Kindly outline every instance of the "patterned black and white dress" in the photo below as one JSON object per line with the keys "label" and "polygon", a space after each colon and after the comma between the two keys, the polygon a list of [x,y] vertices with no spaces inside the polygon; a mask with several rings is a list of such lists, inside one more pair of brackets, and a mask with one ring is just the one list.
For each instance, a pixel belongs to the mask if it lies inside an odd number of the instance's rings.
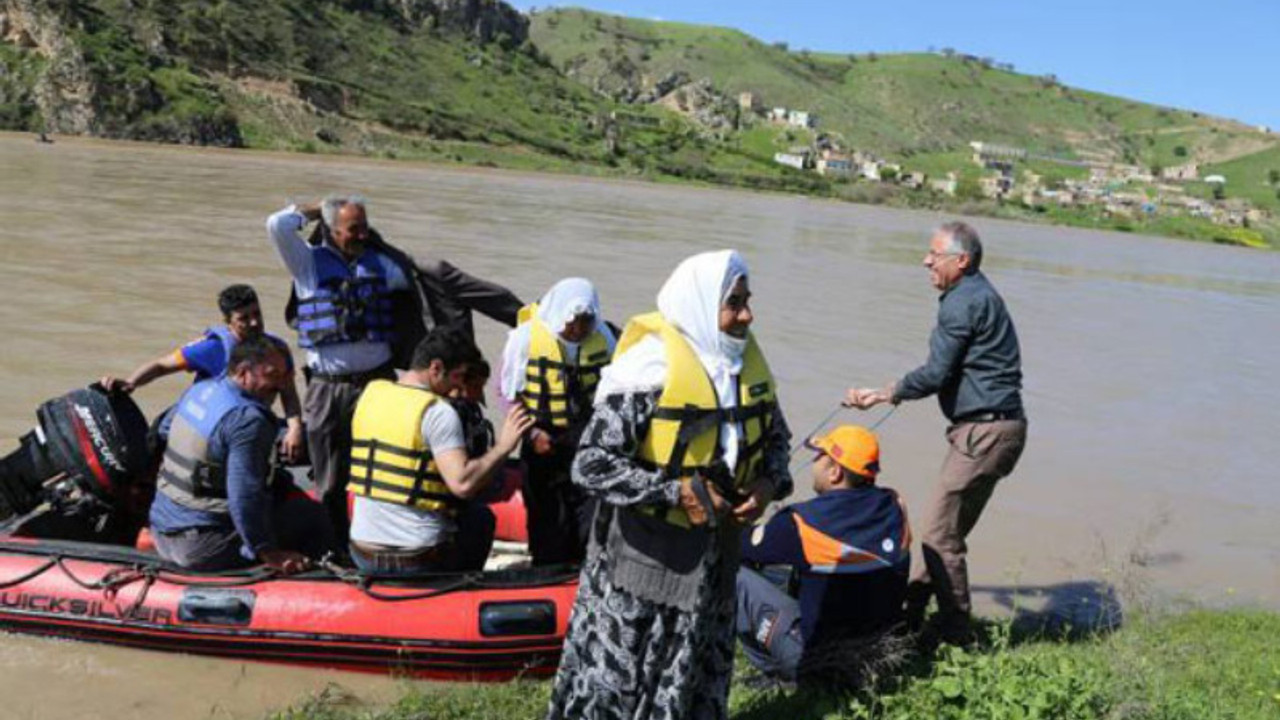
{"label": "patterned black and white dress", "polygon": [[[734,653],[734,577],[736,573],[738,532],[721,532],[703,559],[706,568],[692,613],[643,599],[616,586],[610,577],[611,551],[601,541],[610,513],[601,512],[589,547],[548,714],[548,719],[637,720],[725,719]],[[661,472],[645,470],[634,460],[661,391],[614,394],[597,403],[575,461],[574,481],[608,505],[623,506],[646,503],[678,504],[679,485],[664,479]],[[790,493],[791,482],[787,467],[789,434],[780,411],[769,434],[764,461],[764,475],[774,481],[778,498]]]}

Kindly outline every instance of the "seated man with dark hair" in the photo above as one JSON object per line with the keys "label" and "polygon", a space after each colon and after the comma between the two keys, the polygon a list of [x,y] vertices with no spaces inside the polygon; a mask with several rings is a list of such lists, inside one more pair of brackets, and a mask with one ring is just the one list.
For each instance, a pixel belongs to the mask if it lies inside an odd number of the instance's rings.
{"label": "seated man with dark hair", "polygon": [[457,570],[471,564],[477,554],[471,546],[493,540],[464,534],[462,515],[468,506],[464,502],[484,489],[533,422],[522,407],[515,407],[507,415],[493,447],[479,457],[468,457],[466,435],[457,411],[445,398],[464,385],[471,368],[483,361],[471,338],[454,330],[436,328],[415,349],[410,368],[395,382],[377,380],[370,382],[358,400],[352,425],[352,444],[349,491],[355,495],[350,535],[350,555],[359,569],[368,573],[409,575],[423,572]]}
{"label": "seated man with dark hair", "polygon": [[106,375],[100,380],[102,386],[109,391],[131,393],[157,379],[182,371],[194,373],[194,383],[223,375],[233,351],[239,343],[258,337],[267,337],[277,343],[285,355],[289,377],[280,390],[281,403],[289,427],[280,444],[285,459],[294,462],[301,461],[304,447],[300,400],[293,379],[293,362],[286,341],[265,331],[262,312],[256,291],[250,285],[234,284],[223,289],[218,296],[218,305],[225,324],[208,327],[200,337],[165,355],[140,365],[125,380]]}
{"label": "seated man with dark hair", "polygon": [[195,383],[182,397],[175,410],[157,483],[157,493],[149,514],[157,552],[168,561],[194,570],[223,570],[260,562],[285,573],[306,569],[310,560],[334,548],[332,532],[321,506],[293,490],[292,483],[273,484],[270,461],[280,422],[269,408],[283,385],[291,379],[283,350],[274,342],[261,336],[239,342],[231,353],[225,375]]}
{"label": "seated man with dark hair", "polygon": [[766,674],[794,681],[803,672],[806,662],[842,641],[875,635],[900,622],[910,561],[910,532],[903,503],[893,490],[874,485],[880,468],[877,436],[861,426],[845,425],[805,444],[818,452],[812,467],[813,485],[817,498],[787,507],[743,539],[743,564],[792,566],[800,574],[798,599],[790,596],[747,566],[739,570],[737,581],[737,631],[749,661]]}

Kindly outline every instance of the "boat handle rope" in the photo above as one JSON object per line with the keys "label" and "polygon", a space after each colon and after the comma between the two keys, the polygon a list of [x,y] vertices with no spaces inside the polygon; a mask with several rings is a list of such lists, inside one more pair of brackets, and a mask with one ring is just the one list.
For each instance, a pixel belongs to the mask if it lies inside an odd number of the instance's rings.
{"label": "boat handle rope", "polygon": [[12,580],[0,582],[0,589],[7,589],[26,582],[40,576],[57,564],[59,558],[53,558],[44,564],[27,573]]}
{"label": "boat handle rope", "polygon": [[[94,581],[85,580],[73,572],[62,555],[56,555],[41,565],[13,579],[0,582],[0,589],[7,589],[32,580],[56,567],[74,584],[86,590],[95,591],[101,590],[108,599],[114,599],[122,588],[140,581],[144,584],[128,611],[129,615],[141,607],[153,585],[158,581],[181,587],[226,588],[247,586],[279,576],[278,572],[268,569],[259,570],[237,579],[195,580],[174,573],[154,564],[137,564],[112,569]],[[471,588],[488,587],[481,574],[465,573],[458,581],[422,592],[401,594],[381,592],[373,588],[378,578],[339,566],[326,557],[318,563],[336,579],[357,588],[373,599],[389,602],[397,602],[427,599]],[[559,584],[577,575],[567,576],[546,581],[546,585]]]}
{"label": "boat handle rope", "polygon": [[339,566],[326,556],[319,564],[340,580],[357,588],[371,598],[382,601],[393,602],[427,599],[482,585],[474,574],[464,574],[461,579],[454,583],[419,593],[405,594],[387,594],[374,589],[375,577]]}

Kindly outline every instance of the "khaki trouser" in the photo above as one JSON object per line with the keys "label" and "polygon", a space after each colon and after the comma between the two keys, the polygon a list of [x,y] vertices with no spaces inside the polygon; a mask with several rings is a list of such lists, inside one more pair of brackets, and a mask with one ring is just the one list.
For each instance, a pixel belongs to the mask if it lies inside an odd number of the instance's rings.
{"label": "khaki trouser", "polygon": [[1027,420],[1004,420],[989,422],[961,422],[946,430],[950,448],[942,466],[939,481],[918,526],[922,534],[922,558],[915,563],[911,579],[912,591],[909,596],[926,602],[929,594],[936,594],[940,611],[945,616],[966,616],[972,611],[966,561],[967,549],[966,538],[976,524],[998,481],[1012,472],[1025,446],[1027,427]]}

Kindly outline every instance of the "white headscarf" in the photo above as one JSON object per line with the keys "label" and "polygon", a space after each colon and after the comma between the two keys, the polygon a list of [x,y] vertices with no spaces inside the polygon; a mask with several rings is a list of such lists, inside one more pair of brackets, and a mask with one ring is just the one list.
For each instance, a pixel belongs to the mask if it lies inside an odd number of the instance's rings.
{"label": "white headscarf", "polygon": [[[693,348],[715,387],[721,407],[736,407],[738,403],[735,378],[741,369],[747,339],[733,338],[719,329],[720,307],[738,279],[748,277],[748,266],[736,251],[722,250],[688,257],[675,269],[656,297],[658,308],[665,319],[677,327]],[[597,402],[613,393],[661,385],[665,380],[666,360],[661,343],[651,335],[617,359],[605,370],[596,396]],[[726,423],[722,426],[721,441],[725,461],[732,469],[736,463],[739,427],[735,424]]]}
{"label": "white headscarf", "polygon": [[588,313],[594,316],[598,325],[600,318],[600,304],[598,294],[592,283],[584,278],[566,278],[553,285],[538,303],[538,316],[553,332],[560,334],[577,316]]}
{"label": "white headscarf", "polygon": [[[568,362],[577,363],[578,344],[567,341],[560,335],[575,318],[584,313],[591,313],[596,319],[591,331],[602,330],[611,349],[615,340],[612,333],[602,321],[599,297],[594,285],[584,278],[566,278],[554,284],[540,300],[537,307],[537,317],[554,333],[565,347]],[[508,343],[504,349],[500,391],[505,398],[512,399],[524,388],[529,346],[529,328],[527,324],[510,331]]]}
{"label": "white headscarf", "polygon": [[666,319],[678,328],[691,343],[707,371],[714,378],[722,374],[735,374],[740,371],[746,340],[731,337],[719,329],[720,308],[737,280],[748,276],[747,264],[735,250],[723,250],[690,256],[677,267],[659,292],[657,299],[658,309]]}

